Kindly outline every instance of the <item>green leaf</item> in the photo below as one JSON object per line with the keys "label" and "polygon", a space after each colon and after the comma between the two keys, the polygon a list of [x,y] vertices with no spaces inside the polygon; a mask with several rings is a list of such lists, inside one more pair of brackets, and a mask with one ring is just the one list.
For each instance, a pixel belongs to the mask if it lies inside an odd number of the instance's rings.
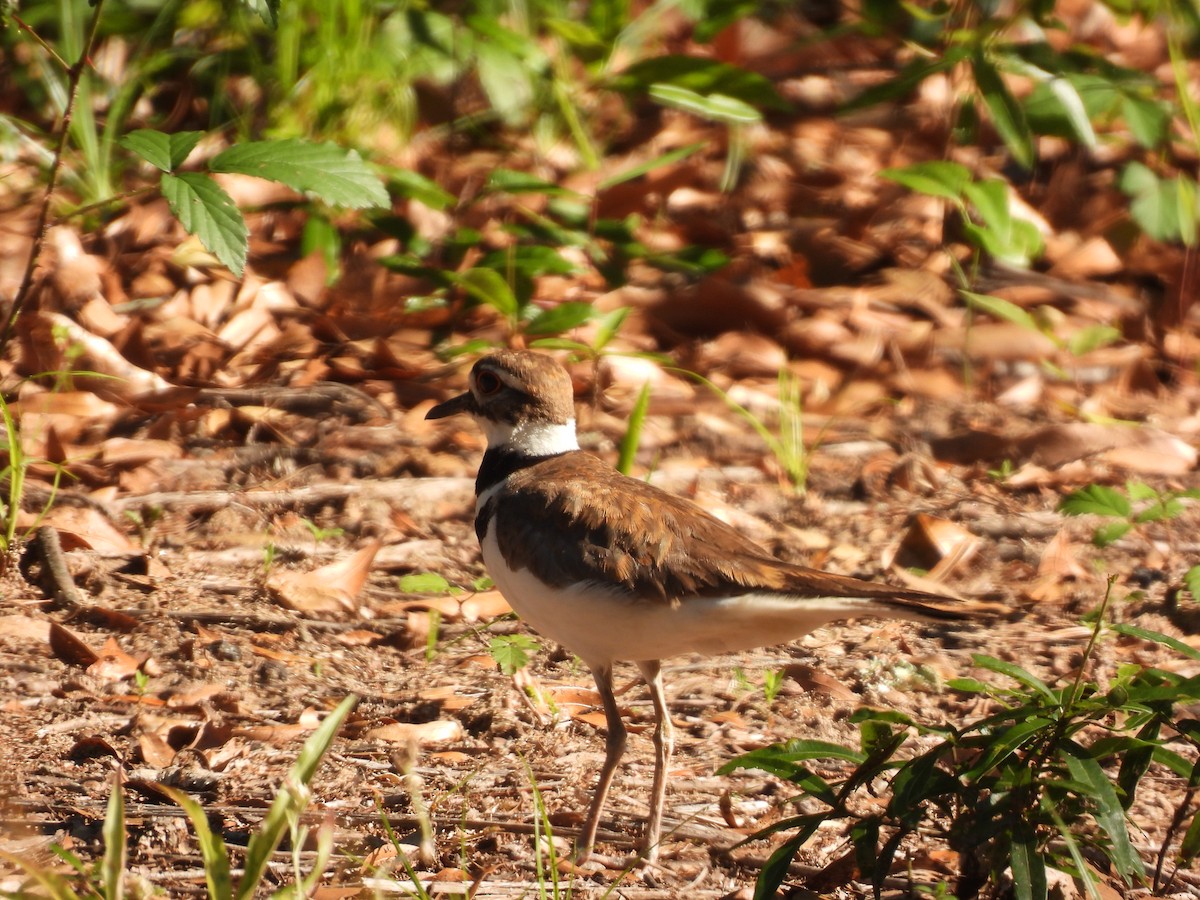
{"label": "green leaf", "polygon": [[758,769],[787,778],[797,769],[796,763],[812,759],[842,759],[859,765],[866,759],[866,755],[855,750],[831,742],[798,739],[776,744],[740,755],[718,769],[718,774],[728,774],[738,769]]}
{"label": "green leaf", "polygon": [[1142,481],[1127,479],[1125,486],[1130,500],[1137,502],[1151,500],[1158,500],[1160,495],[1156,489]]}
{"label": "green leaf", "polygon": [[974,664],[980,667],[1009,677],[1021,684],[1036,691],[1052,705],[1058,705],[1059,698],[1044,682],[1020,666],[985,654],[973,654],[972,659]]}
{"label": "green leaf", "polygon": [[1190,568],[1183,577],[1184,584],[1192,596],[1193,600],[1200,601],[1200,564]]}
{"label": "green leaf", "polygon": [[1123,807],[1110,780],[1097,761],[1086,755],[1086,751],[1077,745],[1069,744],[1060,749],[1060,755],[1075,780],[1086,785],[1088,795],[1095,805],[1095,818],[1109,838],[1110,857],[1126,883],[1131,885],[1135,879],[1141,879],[1145,874],[1143,863],[1130,840]]}
{"label": "green leaf", "polygon": [[212,253],[238,278],[243,274],[248,246],[248,230],[241,214],[228,194],[208,176],[201,173],[186,172],[162,175],[160,189],[171,211],[189,233],[196,235],[204,246]]}
{"label": "green leaf", "polygon": [[1128,518],[1131,513],[1131,506],[1128,498],[1116,489],[1102,485],[1094,484],[1068,495],[1059,503],[1059,511],[1069,515],[1095,514],[1109,517]]}
{"label": "green leaf", "polygon": [[1084,327],[1072,334],[1067,342],[1067,349],[1073,356],[1079,356],[1110,345],[1121,339],[1122,333],[1118,328],[1105,324],[1093,324]]}
{"label": "green leaf", "polygon": [[547,246],[522,244],[488,253],[477,263],[478,267],[494,269],[503,275],[519,274],[530,278],[548,274],[571,274],[577,272],[577,267],[553,248]]}
{"label": "green leaf", "polygon": [[994,64],[979,50],[972,55],[972,67],[976,83],[982,95],[993,124],[1016,162],[1026,169],[1032,168],[1035,158],[1033,138],[1020,105],[1004,83]]}
{"label": "green leaf", "polygon": [[774,900],[781,884],[788,875],[789,867],[797,852],[817,831],[824,819],[820,817],[812,817],[795,835],[773,852],[760,872],[756,882],[753,900]]}
{"label": "green leaf", "polygon": [[[515,126],[525,121],[535,102],[536,90],[534,77],[546,71],[547,65],[544,57],[537,63],[530,62],[527,52],[515,52],[492,39],[477,43],[475,47],[475,72],[491,106],[508,125]],[[496,32],[515,36],[515,33],[497,26]]]}
{"label": "green leaf", "polygon": [[550,196],[584,197],[577,192],[569,190],[525,172],[500,168],[493,170],[489,177],[486,188],[487,193],[500,191],[512,194],[531,193],[543,194]]}
{"label": "green leaf", "polygon": [[1115,521],[1097,527],[1093,533],[1092,541],[1095,546],[1102,548],[1109,546],[1126,535],[1132,529],[1133,523],[1126,521]]}
{"label": "green leaf", "polygon": [[278,16],[281,0],[243,0],[243,3],[249,8],[255,11],[263,21],[267,25],[273,30],[278,29]]}
{"label": "green leaf", "polygon": [[604,180],[597,185],[597,191],[602,192],[621,184],[638,178],[658,168],[676,163],[683,160],[708,146],[708,142],[697,142],[676,149],[652,158]]}
{"label": "green leaf", "polygon": [[626,476],[630,475],[639,445],[642,431],[648,410],[651,393],[651,386],[649,380],[642,385],[629,416],[626,428],[619,445],[619,454],[616,466],[617,470]]}
{"label": "green leaf", "polygon": [[1014,896],[1019,900],[1044,900],[1047,896],[1047,881],[1044,861],[1038,851],[1036,835],[1033,829],[1021,825],[1012,835],[1011,856],[1011,868]]}
{"label": "green leaf", "polygon": [[632,306],[624,306],[602,315],[598,321],[594,341],[594,349],[601,350],[608,345],[620,330],[626,318],[632,310]]}
{"label": "green leaf", "polygon": [[1166,520],[1176,518],[1185,510],[1181,501],[1173,497],[1163,497],[1137,514],[1133,519],[1137,523]]}
{"label": "green leaf", "polygon": [[1178,864],[1182,867],[1190,867],[1191,862],[1200,854],[1200,814],[1196,814],[1193,818],[1188,827],[1181,842],[1177,859]]}
{"label": "green leaf", "polygon": [[955,67],[969,54],[965,47],[951,47],[938,58],[931,61],[924,59],[918,59],[906,66],[896,77],[882,84],[869,88],[841,107],[841,112],[850,112],[898,100],[903,100],[917,88],[923,81],[931,76]]}
{"label": "green leaf", "polygon": [[1053,76],[1044,83],[1061,106],[1065,118],[1078,142],[1090,149],[1096,148],[1097,139],[1081,96],[1073,83],[1065,77]]}
{"label": "green leaf", "polygon": [[531,637],[521,634],[494,636],[489,642],[489,652],[503,674],[511,676],[528,665],[531,654],[540,649],[540,644]]}
{"label": "green leaf", "polygon": [[443,189],[435,182],[414,171],[400,168],[388,168],[387,173],[388,181],[399,196],[415,200],[434,210],[443,210],[453,207],[457,202],[457,198]]}
{"label": "green leaf", "polygon": [[171,172],[183,163],[205,133],[198,131],[180,132],[169,134],[147,129],[139,129],[124,135],[119,142],[122,147],[135,153],[164,172]]}
{"label": "green leaf", "polygon": [[525,333],[529,335],[541,335],[556,334],[574,329],[586,323],[596,315],[595,308],[588,302],[564,302],[541,312],[524,326]]}
{"label": "green leaf", "polygon": [[1171,119],[1171,111],[1159,100],[1130,95],[1124,95],[1121,100],[1121,112],[1135,140],[1147,149],[1154,149],[1164,142],[1168,136]]}
{"label": "green leaf", "polygon": [[734,124],[753,124],[761,121],[762,117],[758,110],[746,103],[730,96],[719,94],[702,95],[686,88],[671,84],[653,84],[649,89],[649,96],[656,101],[712,121]]}
{"label": "green leaf", "polygon": [[472,268],[460,274],[447,273],[447,277],[454,283],[460,286],[478,301],[490,306],[506,317],[515,318],[519,311],[519,303],[512,289],[502,276],[492,268]]}
{"label": "green leaf", "polygon": [[443,594],[448,593],[454,588],[444,577],[436,573],[414,573],[402,576],[398,580],[398,589],[403,593],[428,593]]}
{"label": "green leaf", "polygon": [[628,67],[612,79],[612,86],[619,91],[651,91],[654,86],[670,86],[704,96],[720,95],[739,101],[750,108],[763,107],[785,111],[792,108],[776,91],[770,80],[761,75],[724,63],[699,57],[680,55],[667,55],[647,58]]}
{"label": "green leaf", "polygon": [[1161,179],[1146,166],[1138,162],[1131,162],[1123,170],[1117,181],[1118,188],[1132,198],[1130,213],[1136,223],[1146,234],[1155,239],[1165,241],[1180,239],[1190,230],[1194,233],[1196,214],[1194,199],[1190,207],[1187,201],[1188,190],[1180,178]]}
{"label": "green leaf", "polygon": [[244,872],[234,896],[238,900],[249,900],[261,884],[272,855],[289,826],[289,819],[298,815],[307,805],[309,795],[305,789],[311,782],[320,763],[345,719],[357,702],[357,697],[351,695],[344,699],[322,722],[305,743],[290,772],[280,787],[257,832],[252,836],[247,846],[244,862]]}
{"label": "green leaf", "polygon": [[104,852],[100,865],[101,880],[105,900],[124,900],[124,877],[127,861],[127,844],[125,812],[123,789],[123,770],[119,769],[113,773],[113,784],[102,828],[102,834],[104,842]]}
{"label": "green leaf", "polygon": [[346,150],[331,143],[317,143],[296,139],[239,143],[222,152],[211,161],[210,168],[213,172],[240,173],[275,181],[332,205],[353,208],[386,207],[390,205],[390,199],[382,183],[367,164],[353,150]]}
{"label": "green leaf", "polygon": [[195,830],[201,854],[210,900],[225,900],[233,894],[229,854],[221,835],[213,832],[203,807],[182,789],[160,784],[158,788],[183,809]]}
{"label": "green leaf", "polygon": [[916,192],[949,200],[961,205],[964,187],[971,181],[971,173],[964,165],[950,161],[934,160],[915,164],[901,168],[891,168],[880,171],[879,175]]}
{"label": "green leaf", "polygon": [[1108,628],[1116,633],[1149,641],[1163,645],[1193,660],[1200,660],[1200,651],[1172,636],[1126,623],[1113,622],[1109,624]]}
{"label": "green leaf", "polygon": [[948,689],[965,693],[974,693],[985,694],[991,691],[991,686],[986,683],[976,679],[967,677],[952,678],[945,683]]}
{"label": "green leaf", "polygon": [[1010,301],[998,297],[961,290],[960,292],[970,307],[987,313],[998,319],[1010,322],[1034,332],[1040,333],[1041,329],[1036,320],[1025,310]]}

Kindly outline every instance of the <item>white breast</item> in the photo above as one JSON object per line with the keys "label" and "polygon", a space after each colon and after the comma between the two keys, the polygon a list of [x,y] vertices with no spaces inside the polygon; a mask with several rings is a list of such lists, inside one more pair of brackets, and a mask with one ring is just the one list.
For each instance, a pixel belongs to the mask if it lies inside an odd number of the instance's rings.
{"label": "white breast", "polygon": [[[554,589],[535,577],[528,569],[510,570],[500,552],[493,517],[481,542],[482,558],[496,586],[520,617],[542,635],[563,644],[592,668],[619,660],[632,661],[656,660],[687,653],[715,654],[786,643],[834,620],[866,615],[895,615],[894,611],[879,608],[869,600],[834,597],[803,600],[768,594],[756,594],[719,598],[694,598],[674,605],[658,601],[638,600],[589,582]],[[479,498],[476,509],[480,509],[498,485]]]}

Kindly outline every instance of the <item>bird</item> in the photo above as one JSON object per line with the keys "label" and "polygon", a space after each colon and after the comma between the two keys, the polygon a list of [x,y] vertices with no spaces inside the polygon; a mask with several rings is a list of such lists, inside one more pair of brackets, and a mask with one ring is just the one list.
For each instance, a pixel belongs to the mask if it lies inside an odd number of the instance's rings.
{"label": "bird", "polygon": [[465,414],[473,417],[487,439],[476,481],[475,529],[486,570],[514,611],[536,631],[566,647],[586,664],[594,678],[606,719],[605,757],[576,848],[577,864],[591,857],[605,803],[626,746],[626,731],[613,689],[614,664],[632,661],[648,686],[654,713],[655,766],[647,821],[640,843],[642,861],[654,863],[660,846],[668,767],[675,741],[664,690],[662,660],[687,653],[713,655],[787,643],[836,620],[863,617],[900,618],[926,622],[970,619],[957,598],[899,588],[781,561],[695,503],[623,473],[578,446],[572,381],[567,371],[548,355],[526,350],[497,350],[473,363],[466,391],[428,409],[426,420]]}

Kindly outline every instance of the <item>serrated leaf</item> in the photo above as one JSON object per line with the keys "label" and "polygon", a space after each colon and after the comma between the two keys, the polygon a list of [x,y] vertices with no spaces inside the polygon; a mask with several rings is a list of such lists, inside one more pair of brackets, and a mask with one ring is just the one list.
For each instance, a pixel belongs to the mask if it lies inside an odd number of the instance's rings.
{"label": "serrated leaf", "polygon": [[244,219],[231,198],[216,182],[203,173],[186,172],[162,175],[160,189],[171,211],[187,231],[197,237],[209,252],[213,253],[233,274],[239,277],[243,274],[248,246],[248,231]]}
{"label": "serrated leaf", "polygon": [[1175,497],[1162,497],[1139,513],[1133,518],[1136,523],[1141,523],[1171,519],[1180,515],[1184,508],[1182,503]]}
{"label": "serrated leaf", "polygon": [[964,187],[971,181],[971,173],[964,165],[950,161],[935,160],[915,164],[901,168],[891,168],[880,171],[880,176],[917,192],[949,200],[961,204]]}
{"label": "serrated leaf", "polygon": [[1158,491],[1144,482],[1131,479],[1126,481],[1125,487],[1130,500],[1137,501],[1157,500],[1159,496]]}
{"label": "serrated leaf", "polygon": [[275,181],[332,205],[357,209],[390,206],[390,199],[383,185],[368,165],[354,152],[330,143],[317,143],[294,139],[239,143],[227,149],[210,161],[210,169],[215,172],[240,173]]}
{"label": "serrated leaf", "polygon": [[180,166],[205,134],[199,131],[180,132],[169,134],[147,129],[139,129],[124,135],[119,142],[122,147],[135,153],[164,172],[170,172]]}
{"label": "serrated leaf", "polygon": [[539,643],[526,635],[516,634],[515,635],[493,636],[489,642],[489,652],[503,674],[511,675],[527,666],[530,658],[530,654],[537,651],[540,647]]}
{"label": "serrated leaf", "polygon": [[1128,498],[1116,489],[1103,485],[1093,484],[1066,496],[1059,504],[1059,511],[1069,515],[1095,514],[1109,517],[1128,518],[1131,513],[1131,506]]}
{"label": "serrated leaf", "polygon": [[1127,521],[1116,521],[1097,527],[1094,532],[1092,539],[1094,545],[1100,548],[1106,547],[1123,537],[1132,529],[1133,525]]}

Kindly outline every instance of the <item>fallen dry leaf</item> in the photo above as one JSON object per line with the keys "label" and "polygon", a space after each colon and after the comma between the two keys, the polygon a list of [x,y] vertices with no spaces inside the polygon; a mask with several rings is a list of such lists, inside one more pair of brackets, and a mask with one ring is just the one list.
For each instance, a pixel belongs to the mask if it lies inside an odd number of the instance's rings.
{"label": "fallen dry leaf", "polygon": [[301,612],[349,615],[359,612],[358,597],[369,573],[371,564],[383,543],[376,538],[351,556],[306,573],[283,570],[274,572],[266,579],[266,587],[273,597],[284,607]]}
{"label": "fallen dry leaf", "polygon": [[412,723],[392,722],[367,729],[362,739],[404,744],[411,742],[421,745],[433,743],[446,743],[461,740],[464,734],[462,726],[457,720],[437,720],[424,723]]}
{"label": "fallen dry leaf", "polygon": [[115,638],[110,637],[96,654],[97,660],[87,667],[87,673],[104,681],[117,681],[131,677],[139,670],[141,662],[126,652],[120,647]]}
{"label": "fallen dry leaf", "polygon": [[72,632],[57,623],[50,623],[48,638],[51,650],[63,662],[85,669],[96,663],[99,657],[91,648]]}

